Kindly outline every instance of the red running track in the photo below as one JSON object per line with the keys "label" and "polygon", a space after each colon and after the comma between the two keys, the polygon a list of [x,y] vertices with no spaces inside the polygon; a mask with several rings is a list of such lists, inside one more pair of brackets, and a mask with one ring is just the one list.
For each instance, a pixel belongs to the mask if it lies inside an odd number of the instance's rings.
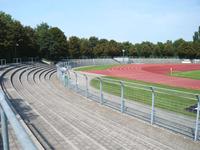
{"label": "red running track", "polygon": [[174,71],[183,71],[200,70],[200,64],[128,64],[130,65],[125,65],[117,66],[104,70],[90,71],[86,71],[92,73],[101,74],[109,76],[118,77],[130,79],[137,80],[154,83],[163,84],[176,87],[180,87],[192,89],[200,89],[200,80],[189,79],[187,78],[173,77],[168,75],[169,72],[171,67]]}

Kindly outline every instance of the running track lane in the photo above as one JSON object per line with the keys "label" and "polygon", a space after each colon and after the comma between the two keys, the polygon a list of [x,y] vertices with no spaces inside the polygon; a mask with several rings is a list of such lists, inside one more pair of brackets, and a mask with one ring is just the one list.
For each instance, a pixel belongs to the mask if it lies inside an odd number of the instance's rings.
{"label": "running track lane", "polygon": [[196,80],[187,78],[173,77],[168,75],[169,72],[171,67],[174,71],[183,71],[200,70],[200,64],[129,64],[127,65],[116,66],[105,70],[89,71],[85,71],[92,73],[101,74],[109,76],[125,78],[130,79],[137,80],[154,83],[163,84],[171,86],[178,87],[193,89],[200,89],[200,80]]}

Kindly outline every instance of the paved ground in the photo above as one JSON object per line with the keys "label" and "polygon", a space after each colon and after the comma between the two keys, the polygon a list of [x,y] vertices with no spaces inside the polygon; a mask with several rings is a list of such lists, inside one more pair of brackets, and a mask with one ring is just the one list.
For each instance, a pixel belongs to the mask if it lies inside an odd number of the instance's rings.
{"label": "paved ground", "polygon": [[[94,150],[99,149],[114,149],[112,150],[121,149],[135,149],[133,150],[158,149],[171,150],[173,149],[188,150],[188,149],[195,150],[199,149],[200,143],[191,140],[157,127],[152,126],[133,117],[123,114],[101,105],[95,102],[82,97],[63,87],[56,78],[56,74],[54,70],[46,66],[37,66],[37,68],[29,66],[11,69],[3,76],[4,78],[3,87],[12,99],[11,101],[16,110],[24,120],[29,128],[37,138],[38,140],[45,149],[88,149]],[[16,147],[15,147],[15,149],[21,149]]]}
{"label": "paved ground", "polygon": [[183,71],[200,70],[200,64],[168,64],[170,65],[162,64],[131,64],[127,65],[117,66],[104,70],[90,71],[86,71],[89,72],[106,75],[117,77],[122,77],[124,78],[137,80],[154,83],[163,84],[172,86],[179,87],[194,89],[200,89],[200,80],[195,80],[187,78],[182,78],[169,76],[166,74],[170,73],[170,68],[172,68],[174,72],[175,71]]}

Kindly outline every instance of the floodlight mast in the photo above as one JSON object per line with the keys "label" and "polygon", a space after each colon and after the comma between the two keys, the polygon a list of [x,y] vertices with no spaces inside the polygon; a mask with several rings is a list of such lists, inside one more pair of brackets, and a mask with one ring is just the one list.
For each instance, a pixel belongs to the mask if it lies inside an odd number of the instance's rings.
{"label": "floodlight mast", "polygon": [[124,56],[125,50],[124,49],[122,50],[123,54],[123,64],[124,62]]}
{"label": "floodlight mast", "polygon": [[19,42],[22,41],[23,41],[23,39],[19,39],[19,41],[18,39],[15,45],[15,58],[17,58],[17,47],[19,47]]}

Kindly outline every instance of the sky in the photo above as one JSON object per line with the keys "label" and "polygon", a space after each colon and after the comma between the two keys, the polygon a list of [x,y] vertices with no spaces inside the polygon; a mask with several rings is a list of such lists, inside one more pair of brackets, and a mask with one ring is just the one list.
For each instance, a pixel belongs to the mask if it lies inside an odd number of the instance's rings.
{"label": "sky", "polygon": [[159,41],[164,42],[168,40],[175,40],[181,38],[188,41],[192,40],[193,33],[198,30],[198,26],[200,26],[200,0],[0,0],[0,10],[11,15],[15,19],[20,21],[24,25],[28,25],[32,27],[35,27],[44,21],[54,28],[54,26],[58,27],[64,32],[67,37],[72,36],[77,36],[81,38],[88,38],[91,36],[95,36],[99,38],[113,39],[120,42],[127,41],[134,43],[145,41],[149,41],[155,43]]}

